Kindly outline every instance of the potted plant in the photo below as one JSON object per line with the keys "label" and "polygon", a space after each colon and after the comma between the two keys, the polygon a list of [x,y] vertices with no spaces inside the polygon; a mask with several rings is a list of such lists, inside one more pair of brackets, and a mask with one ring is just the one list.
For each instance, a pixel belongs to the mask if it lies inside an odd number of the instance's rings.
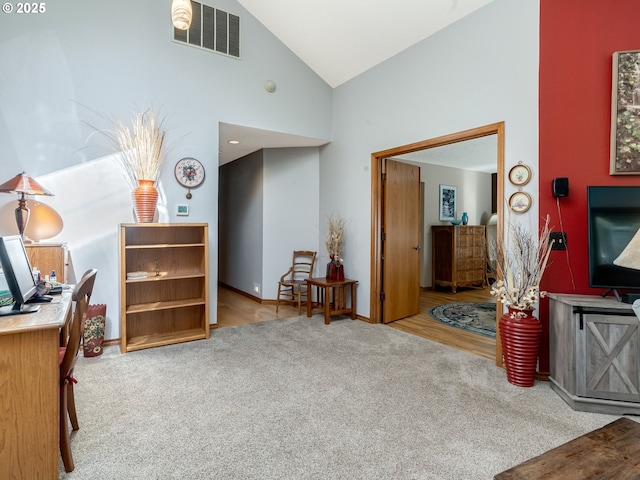
{"label": "potted plant", "polygon": [[542,327],[539,320],[532,315],[537,301],[547,293],[540,290],[540,283],[546,268],[552,244],[549,240],[549,216],[547,216],[538,236],[534,235],[520,224],[509,222],[506,242],[497,244],[497,271],[500,279],[492,285],[491,294],[509,310],[500,318],[499,325],[504,362],[508,381],[517,386],[530,387],[534,384]]}

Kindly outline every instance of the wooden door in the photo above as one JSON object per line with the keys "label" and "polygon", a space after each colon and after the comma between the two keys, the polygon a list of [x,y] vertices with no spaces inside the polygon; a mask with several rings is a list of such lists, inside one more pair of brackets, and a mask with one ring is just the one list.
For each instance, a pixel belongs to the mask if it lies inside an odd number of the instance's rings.
{"label": "wooden door", "polygon": [[416,166],[387,159],[384,164],[383,203],[384,226],[383,257],[383,322],[387,323],[419,313],[420,281],[420,168]]}

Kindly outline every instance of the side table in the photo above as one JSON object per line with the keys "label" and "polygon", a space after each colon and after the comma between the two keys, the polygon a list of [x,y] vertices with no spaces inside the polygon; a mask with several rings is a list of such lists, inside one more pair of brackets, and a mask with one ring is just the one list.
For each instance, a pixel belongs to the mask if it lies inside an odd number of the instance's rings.
{"label": "side table", "polygon": [[[316,286],[317,306],[324,309],[324,324],[329,325],[331,315],[344,314],[350,314],[352,320],[356,319],[356,288],[358,281],[353,279],[335,280],[331,280],[324,277],[308,278],[306,281],[309,291],[312,286]],[[307,294],[307,317],[311,317],[313,308],[313,297],[310,291]],[[350,305],[348,301],[347,289],[350,288]],[[324,295],[319,294],[321,289]]]}

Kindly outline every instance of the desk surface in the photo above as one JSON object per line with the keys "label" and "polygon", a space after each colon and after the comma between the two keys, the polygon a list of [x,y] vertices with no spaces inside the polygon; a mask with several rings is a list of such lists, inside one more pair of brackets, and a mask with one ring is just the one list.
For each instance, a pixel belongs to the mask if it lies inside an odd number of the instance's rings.
{"label": "desk surface", "polygon": [[56,295],[51,302],[41,303],[41,308],[37,312],[0,317],[0,335],[14,334],[23,331],[47,329],[60,329],[63,325],[70,305],[72,293],[71,291],[65,291],[60,295]]}
{"label": "desk surface", "polygon": [[0,398],[0,437],[2,444],[0,451],[0,478],[25,479],[57,479],[59,460],[59,410],[60,402],[59,363],[60,330],[70,316],[72,292],[68,291],[57,297],[55,302],[42,304],[39,311],[32,313],[0,317],[0,379],[2,394]]}

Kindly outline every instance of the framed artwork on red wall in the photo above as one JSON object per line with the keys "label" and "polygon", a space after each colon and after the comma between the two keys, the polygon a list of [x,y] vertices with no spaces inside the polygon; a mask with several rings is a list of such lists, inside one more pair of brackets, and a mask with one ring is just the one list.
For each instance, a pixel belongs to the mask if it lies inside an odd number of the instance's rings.
{"label": "framed artwork on red wall", "polygon": [[640,175],[640,50],[614,52],[612,59],[612,98],[610,175]]}

